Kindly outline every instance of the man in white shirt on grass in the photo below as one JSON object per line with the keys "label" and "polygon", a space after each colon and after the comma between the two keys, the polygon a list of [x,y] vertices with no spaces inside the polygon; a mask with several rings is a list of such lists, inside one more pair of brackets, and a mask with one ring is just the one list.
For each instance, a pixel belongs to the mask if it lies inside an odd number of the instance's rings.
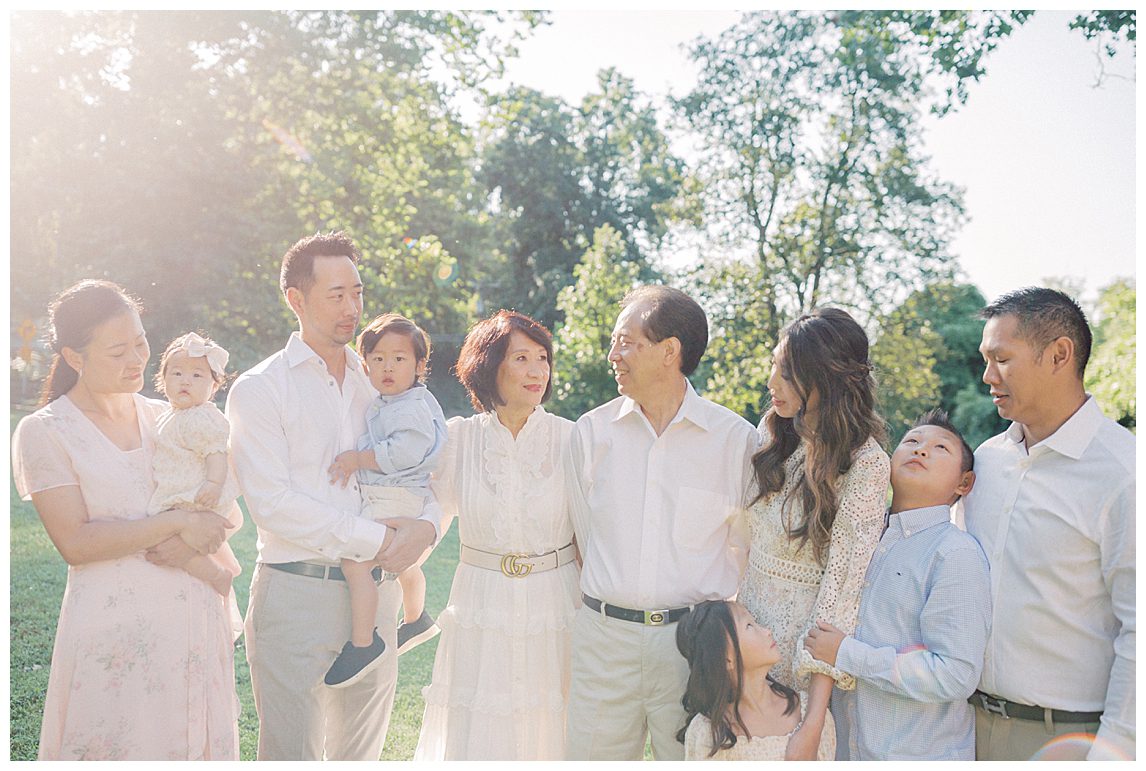
{"label": "man in white shirt on grass", "polygon": [[708,343],[708,324],[703,310],[682,291],[650,284],[634,290],[622,301],[608,356],[621,396],[581,416],[573,431],[567,469],[577,543],[584,562],[580,581],[584,601],[574,623],[567,739],[568,759],[642,759],[647,739],[657,760],[682,760],[684,751],[675,734],[685,726],[681,700],[690,670],[675,645],[676,621],[696,602],[734,596],[747,556],[749,540],[743,505],[751,476],[750,458],[760,442],[756,430],[738,415],[697,395],[688,381]]}
{"label": "man in white shirt on grass", "polygon": [[983,377],[1001,417],[1014,421],[1005,432],[984,442],[975,453],[976,486],[964,500],[966,529],[979,540],[990,562],[992,621],[979,690],[970,698],[976,709],[976,755],[978,760],[1017,760],[1038,757],[1069,759],[1129,759],[1135,755],[1135,441],[1131,433],[1103,415],[1095,399],[1084,392],[1083,375],[1091,347],[1091,334],[1081,309],[1067,294],[1044,288],[1024,288],[1004,295],[980,313],[986,320],[980,349],[987,367]]}
{"label": "man in white shirt on grass", "polygon": [[395,620],[400,594],[395,581],[379,585],[378,632],[387,649],[378,666],[356,684],[336,690],[323,685],[323,677],[348,638],[350,627],[348,591],[339,566],[340,559],[379,560],[386,571],[397,573],[409,566],[436,540],[440,512],[431,497],[420,519],[397,519],[381,523],[360,517],[359,485],[331,484],[329,469],[337,454],[353,448],[364,429],[366,408],[376,395],[357,355],[349,348],[362,314],[362,284],[357,268],[359,252],[347,235],[336,233],[303,238],[284,255],[279,285],[300,324],[283,349],[243,374],[231,389],[227,404],[234,467],[249,511],[257,527],[259,556],[252,580],[245,635],[255,704],[259,719],[258,760],[377,760],[381,753],[392,707],[397,673]]}

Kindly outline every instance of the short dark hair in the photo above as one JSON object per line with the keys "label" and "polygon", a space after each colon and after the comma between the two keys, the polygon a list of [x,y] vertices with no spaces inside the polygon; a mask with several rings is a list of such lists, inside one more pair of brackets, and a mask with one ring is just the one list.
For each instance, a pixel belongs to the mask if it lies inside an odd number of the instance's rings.
{"label": "short dark hair", "polygon": [[974,453],[962,434],[950,420],[947,412],[940,408],[935,408],[920,415],[913,424],[912,428],[918,428],[924,426],[933,426],[943,429],[957,438],[961,446],[962,472],[972,471],[974,467]]}
{"label": "short dark hair", "polygon": [[664,285],[650,284],[635,288],[625,295],[620,304],[622,309],[641,301],[649,303],[649,312],[641,321],[643,331],[651,341],[658,343],[669,337],[676,337],[681,343],[681,355],[680,368],[683,375],[691,375],[696,369],[708,343],[708,324],[706,315],[698,303],[683,291]]}
{"label": "short dark hair", "polygon": [[455,369],[458,378],[466,389],[475,410],[479,412],[492,412],[495,406],[505,404],[497,390],[497,372],[507,352],[510,337],[513,331],[518,331],[544,348],[550,363],[550,375],[541,400],[544,404],[552,394],[553,362],[552,334],[542,324],[524,314],[502,309],[489,318],[479,322],[469,331],[462,346]]}
{"label": "short dark hair", "polygon": [[1076,301],[1064,292],[1044,287],[1025,287],[1004,294],[980,311],[980,318],[987,319],[1014,314],[1017,320],[1017,334],[1032,346],[1039,358],[1048,345],[1059,337],[1068,337],[1073,341],[1078,377],[1082,379],[1092,348],[1092,334],[1084,313]]}
{"label": "short dark hair", "polygon": [[313,286],[315,280],[313,267],[314,259],[321,256],[347,256],[356,266],[361,259],[361,255],[351,238],[342,231],[335,231],[328,234],[317,233],[299,240],[288,249],[283,258],[280,274],[280,287],[285,295],[287,288],[294,287],[305,293]]}
{"label": "short dark hair", "polygon": [[410,341],[414,351],[416,362],[427,362],[427,367],[418,376],[418,381],[423,383],[429,371],[428,361],[432,348],[430,336],[414,322],[397,313],[386,313],[375,318],[362,330],[357,340],[357,352],[364,360],[385,334],[391,333],[405,335]]}

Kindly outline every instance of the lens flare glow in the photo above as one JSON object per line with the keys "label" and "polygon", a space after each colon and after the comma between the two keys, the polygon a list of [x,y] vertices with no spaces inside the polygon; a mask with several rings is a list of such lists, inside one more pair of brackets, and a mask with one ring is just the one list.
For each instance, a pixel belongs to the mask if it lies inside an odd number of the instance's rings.
{"label": "lens flare glow", "polygon": [[1036,753],[1032,756],[1031,760],[1042,761],[1081,760],[1086,759],[1089,753],[1096,750],[1103,760],[1129,760],[1133,759],[1128,754],[1106,741],[1098,739],[1095,735],[1086,733],[1071,733],[1057,737],[1045,745]]}
{"label": "lens flare glow", "polygon": [[269,120],[264,118],[262,124],[272,135],[285,151],[292,155],[297,159],[306,163],[313,163],[313,158],[302,143],[291,133]]}

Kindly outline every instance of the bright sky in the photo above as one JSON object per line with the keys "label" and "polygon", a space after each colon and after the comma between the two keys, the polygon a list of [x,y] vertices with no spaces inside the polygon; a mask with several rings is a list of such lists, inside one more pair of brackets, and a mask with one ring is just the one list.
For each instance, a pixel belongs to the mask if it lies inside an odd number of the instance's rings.
{"label": "bright sky", "polygon": [[[971,87],[967,105],[942,119],[926,120],[926,148],[937,176],[965,188],[964,203],[969,219],[952,245],[966,276],[990,299],[1010,289],[1042,282],[1043,278],[1067,276],[1083,281],[1087,300],[1115,277],[1135,275],[1135,86],[1129,45],[1106,68],[1124,77],[1108,77],[1101,88],[1093,88],[1097,66],[1095,44],[1069,28],[1070,12],[1042,11],[1017,30],[985,60],[986,76]],[[584,94],[595,89],[597,70],[613,65],[649,94],[683,96],[696,77],[682,46],[700,34],[711,38],[740,18],[734,11],[555,11],[551,13],[551,22],[519,45],[520,57],[508,63],[506,79],[578,103]]]}

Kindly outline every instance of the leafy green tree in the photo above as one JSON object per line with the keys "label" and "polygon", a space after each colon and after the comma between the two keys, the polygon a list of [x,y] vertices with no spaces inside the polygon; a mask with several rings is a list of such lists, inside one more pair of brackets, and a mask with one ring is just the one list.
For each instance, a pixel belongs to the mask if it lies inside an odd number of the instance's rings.
{"label": "leafy green tree", "polygon": [[[942,112],[966,98],[965,82],[982,74],[981,57],[1026,16],[1014,14],[850,11],[831,14],[761,12],[748,14],[716,38],[695,43],[691,53],[701,72],[695,88],[674,104],[699,142],[701,155],[696,172],[704,197],[708,241],[716,252],[747,262],[742,281],[721,284],[722,265],[698,285],[709,307],[758,308],[756,325],[739,328],[724,341],[723,320],[718,324],[712,368],[724,381],[711,384],[750,415],[759,409],[762,370],[785,322],[820,304],[846,306],[864,324],[914,288],[951,277],[949,242],[963,215],[960,191],[930,174],[921,149],[920,118],[927,109]],[[727,296],[732,287],[743,287],[751,296],[733,300]]]}
{"label": "leafy green tree", "polygon": [[972,285],[944,281],[931,284],[910,294],[903,302],[880,319],[878,336],[872,350],[881,397],[881,406],[888,421],[892,439],[896,441],[920,413],[934,407],[946,409],[972,446],[1005,428],[1005,421],[1000,420],[981,380],[983,366],[979,350],[984,322],[977,314],[986,304],[981,292]]}
{"label": "leafy green tree", "polygon": [[672,212],[672,204],[683,179],[683,163],[671,153],[650,100],[634,88],[632,81],[609,68],[598,74],[598,91],[587,95],[579,107],[521,86],[493,99],[486,120],[487,132],[479,175],[491,197],[506,266],[503,278],[489,280],[483,290],[483,301],[514,306],[552,327],[562,318],[556,304],[559,291],[573,281],[573,268],[591,243],[596,229],[607,224],[622,238],[625,259],[640,265],[644,278],[654,277],[647,260],[665,235]]}
{"label": "leafy green tree", "polygon": [[753,262],[726,260],[712,260],[692,270],[684,279],[685,290],[701,301],[709,318],[710,340],[706,353],[691,380],[706,397],[740,414],[755,424],[761,418],[769,403],[767,385],[771,369],[773,340],[760,344],[759,330],[771,326],[768,304],[762,298],[769,280]]}
{"label": "leafy green tree", "polygon": [[179,332],[207,325],[199,306],[217,297],[214,290],[233,276],[233,258],[257,244],[236,225],[258,188],[258,180],[234,173],[241,156],[229,143],[236,127],[222,101],[211,97],[211,76],[200,67],[198,42],[242,33],[232,15],[98,13],[63,14],[34,12],[12,16],[13,79],[12,188],[12,270],[15,314],[42,315],[50,295],[83,277],[114,279],[141,296],[150,310],[146,322],[156,346]]}
{"label": "leafy green tree", "polygon": [[1123,38],[1136,46],[1136,10],[1096,10],[1075,16],[1068,27],[1073,30],[1080,30],[1087,40],[1097,39],[1104,40],[1103,49],[1107,57],[1114,57],[1117,49],[1107,40]]}
{"label": "leafy green tree", "polygon": [[560,290],[558,307],[565,319],[555,334],[553,411],[574,420],[585,412],[615,397],[618,392],[606,358],[621,298],[638,283],[640,271],[636,264],[625,259],[625,245],[620,233],[607,224],[595,230],[592,244],[574,270],[575,283]]}
{"label": "leafy green tree", "polygon": [[1094,342],[1086,374],[1086,388],[1096,398],[1106,413],[1128,428],[1136,427],[1136,288],[1132,279],[1117,279],[1100,292],[1092,323]]}
{"label": "leafy green tree", "polygon": [[1034,12],[1026,10],[969,13],[957,10],[851,10],[838,12],[833,19],[838,26],[863,31],[863,37],[884,46],[890,41],[914,62],[909,67],[942,88],[943,97],[932,104],[931,109],[940,114],[967,102],[969,82],[978,80],[986,71],[982,59],[1017,28],[1030,19]]}
{"label": "leafy green tree", "polygon": [[963,213],[958,190],[931,177],[921,153],[920,113],[934,103],[926,93],[930,51],[923,45],[893,34],[898,28],[872,17],[850,14],[752,13],[714,40],[701,40],[691,52],[701,71],[696,88],[675,103],[703,147],[698,172],[708,192],[708,220],[718,223],[728,252],[750,255],[772,279],[764,294],[772,324],[761,335],[772,340],[785,321],[829,299],[870,314],[906,289],[946,275],[949,263],[948,242]]}
{"label": "leafy green tree", "polygon": [[[411,311],[434,332],[462,329],[473,310],[474,283],[492,246],[484,200],[473,178],[473,142],[449,105],[448,95],[497,73],[513,39],[490,37],[492,14],[437,11],[337,12],[169,12],[25,13],[13,15],[12,232],[14,315],[40,317],[51,294],[85,276],[113,278],[138,294],[151,310],[146,322],[153,340],[161,343],[185,329],[204,328],[232,350],[235,368],[247,367],[278,345],[293,321],[277,290],[278,258],[295,238],[318,230],[347,229],[364,250],[369,313],[386,308]],[[519,14],[526,27],[537,22],[536,14]]]}
{"label": "leafy green tree", "polygon": [[906,304],[896,309],[881,320],[878,337],[871,348],[870,353],[878,388],[879,408],[889,427],[889,442],[894,445],[922,412],[936,406],[941,379],[936,372],[936,351],[942,347],[942,339],[926,319],[920,317],[914,305]]}
{"label": "leafy green tree", "polygon": [[969,383],[956,393],[950,413],[951,420],[960,430],[971,447],[976,448],[985,440],[1005,430],[1007,423],[998,416],[997,409],[981,384],[977,385]]}

